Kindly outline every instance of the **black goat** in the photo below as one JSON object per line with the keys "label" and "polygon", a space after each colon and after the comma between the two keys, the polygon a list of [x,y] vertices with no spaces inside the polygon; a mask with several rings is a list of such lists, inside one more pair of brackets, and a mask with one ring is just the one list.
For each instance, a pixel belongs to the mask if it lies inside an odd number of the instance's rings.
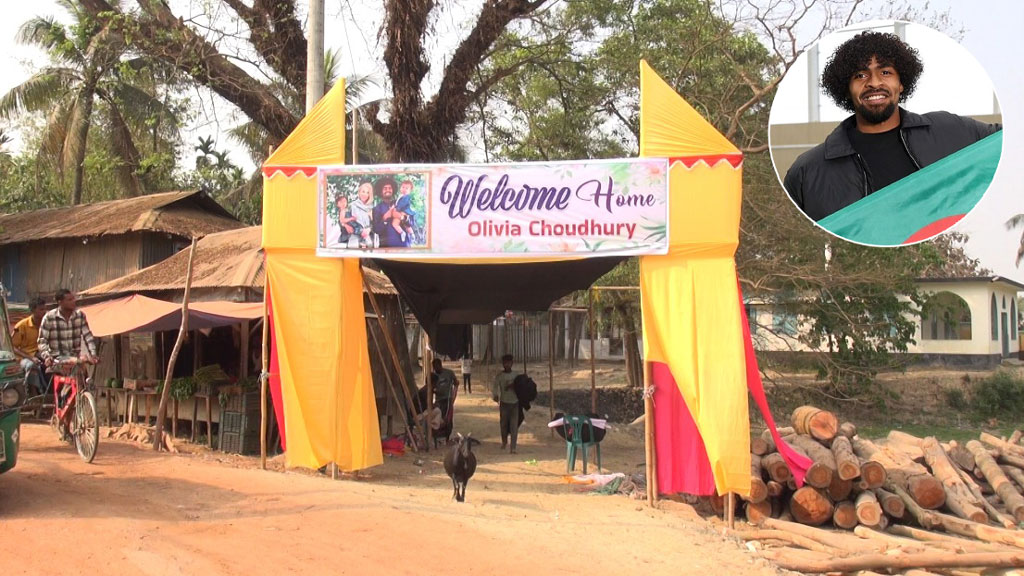
{"label": "black goat", "polygon": [[465,498],[465,491],[468,481],[473,475],[477,466],[476,457],[472,452],[472,445],[479,445],[480,441],[472,438],[471,434],[464,437],[460,434],[456,434],[456,441],[449,449],[444,459],[444,467],[447,474],[452,480],[454,489],[453,498],[459,502],[463,502]]}

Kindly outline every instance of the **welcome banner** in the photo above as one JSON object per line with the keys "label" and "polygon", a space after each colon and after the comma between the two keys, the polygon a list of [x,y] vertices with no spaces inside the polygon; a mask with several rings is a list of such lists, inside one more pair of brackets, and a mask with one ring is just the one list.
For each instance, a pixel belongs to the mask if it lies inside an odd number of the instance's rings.
{"label": "welcome banner", "polygon": [[668,246],[668,160],[647,158],[564,162],[473,165],[388,165],[319,167],[318,256],[394,258],[466,257],[570,256],[584,252],[594,255],[639,255],[666,254]]}

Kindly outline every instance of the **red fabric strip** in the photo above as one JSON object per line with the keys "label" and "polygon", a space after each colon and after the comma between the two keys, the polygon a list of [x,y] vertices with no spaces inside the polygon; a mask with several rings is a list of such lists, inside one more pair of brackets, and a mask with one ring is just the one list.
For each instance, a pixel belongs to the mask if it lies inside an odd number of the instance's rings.
{"label": "red fabric strip", "polygon": [[268,386],[271,394],[275,417],[277,421],[282,452],[286,450],[286,441],[281,380],[274,327],[273,316],[273,308],[269,293],[270,283],[266,281],[265,286],[268,310],[268,325],[270,340],[270,358],[269,367],[270,375]]}
{"label": "red fabric strip", "polygon": [[903,244],[910,244],[928,239],[943,232],[961,220],[966,214],[959,214],[942,218],[931,223],[923,227],[905,240]]}
{"label": "red fabric strip", "polygon": [[667,365],[660,362],[651,362],[651,377],[654,388],[654,415],[658,492],[668,494],[680,492],[697,495],[712,495],[715,491],[715,483],[708,455],[697,426]]}
{"label": "red fabric strip", "polygon": [[264,166],[262,169],[263,175],[268,178],[273,176],[274,173],[281,172],[284,176],[289,178],[299,172],[303,173],[306,177],[313,177],[317,171],[317,166]]}
{"label": "red fabric strip", "polygon": [[709,166],[714,166],[721,161],[727,161],[733,168],[737,168],[742,164],[743,158],[743,154],[725,154],[721,155],[685,156],[668,158],[670,165],[677,161],[683,163],[688,169],[693,167],[696,163],[702,160],[706,162]]}
{"label": "red fabric strip", "polygon": [[743,301],[742,293],[738,285],[740,311],[742,318],[748,389],[753,397],[765,421],[779,452],[791,471],[798,487],[802,486],[807,471],[814,462],[796,452],[780,437],[766,398],[752,342],[748,319]]}

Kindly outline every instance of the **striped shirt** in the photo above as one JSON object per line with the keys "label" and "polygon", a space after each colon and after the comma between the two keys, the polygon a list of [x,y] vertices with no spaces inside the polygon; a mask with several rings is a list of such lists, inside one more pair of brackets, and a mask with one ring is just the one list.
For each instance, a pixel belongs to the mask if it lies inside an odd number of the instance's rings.
{"label": "striped shirt", "polygon": [[89,327],[85,314],[81,310],[75,309],[67,320],[62,316],[59,307],[48,312],[44,316],[40,326],[38,342],[39,354],[44,360],[58,356],[80,356],[83,337],[90,355],[96,355],[95,339]]}

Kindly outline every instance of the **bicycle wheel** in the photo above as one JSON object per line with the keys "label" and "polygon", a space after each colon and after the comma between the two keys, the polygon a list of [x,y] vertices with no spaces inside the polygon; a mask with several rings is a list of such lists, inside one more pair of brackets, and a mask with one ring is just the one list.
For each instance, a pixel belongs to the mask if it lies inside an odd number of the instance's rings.
{"label": "bicycle wheel", "polygon": [[87,463],[92,463],[98,447],[99,435],[96,402],[92,393],[87,391],[82,393],[76,402],[74,420],[74,439],[77,450],[81,458]]}

